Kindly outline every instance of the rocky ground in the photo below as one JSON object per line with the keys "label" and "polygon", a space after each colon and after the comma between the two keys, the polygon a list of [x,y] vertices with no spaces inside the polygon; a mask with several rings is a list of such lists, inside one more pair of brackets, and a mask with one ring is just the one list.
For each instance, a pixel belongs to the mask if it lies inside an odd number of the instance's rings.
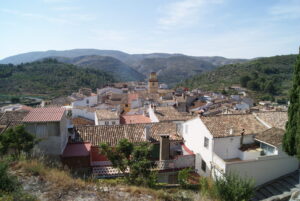
{"label": "rocky ground", "polygon": [[90,184],[85,187],[80,189],[76,187],[68,189],[55,189],[51,182],[44,181],[41,177],[37,176],[33,176],[19,175],[19,179],[23,186],[24,191],[32,195],[35,195],[39,200],[46,201],[58,200],[71,201],[96,201],[101,200],[105,201],[122,200],[143,201],[147,201],[154,200],[154,197],[152,195],[142,194],[133,194],[129,192],[126,192],[126,188],[110,186],[102,186],[94,185]]}

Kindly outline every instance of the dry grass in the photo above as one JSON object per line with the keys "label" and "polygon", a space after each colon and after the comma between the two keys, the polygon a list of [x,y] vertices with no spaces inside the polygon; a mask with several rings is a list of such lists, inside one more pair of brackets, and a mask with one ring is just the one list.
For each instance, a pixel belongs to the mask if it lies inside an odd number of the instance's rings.
{"label": "dry grass", "polygon": [[18,161],[15,165],[14,163],[13,169],[22,171],[23,172],[28,175],[39,176],[40,180],[47,182],[48,184],[47,188],[49,189],[49,197],[50,197],[54,199],[58,198],[54,196],[60,196],[60,197],[65,194],[72,190],[76,190],[83,189],[87,187],[86,182],[80,179],[76,179],[71,176],[69,172],[55,168],[50,168],[46,167],[43,163],[37,160],[33,160],[29,161],[28,160],[24,160],[22,161]]}
{"label": "dry grass", "polygon": [[[134,186],[126,185],[122,178],[113,179],[109,180],[94,180],[86,181],[79,179],[74,178],[70,175],[69,171],[56,168],[52,168],[48,167],[42,162],[38,160],[23,160],[15,163],[12,167],[15,171],[30,176],[38,176],[42,180],[45,185],[45,188],[47,188],[48,196],[51,200],[58,200],[62,199],[71,191],[81,191],[85,189],[88,191],[89,186],[95,186],[95,184],[102,186],[114,186],[121,191],[127,192],[134,197],[137,197],[145,195],[149,195],[153,197],[153,200],[161,200],[168,201],[183,200],[190,201],[194,200],[199,201],[211,201],[214,199],[209,199],[207,195],[201,194],[187,190],[183,190],[178,188],[168,189],[154,189],[138,186]],[[111,195],[102,193],[101,195],[103,198]],[[208,190],[211,185],[210,181],[207,181],[208,186]],[[114,200],[113,196],[108,200]]]}

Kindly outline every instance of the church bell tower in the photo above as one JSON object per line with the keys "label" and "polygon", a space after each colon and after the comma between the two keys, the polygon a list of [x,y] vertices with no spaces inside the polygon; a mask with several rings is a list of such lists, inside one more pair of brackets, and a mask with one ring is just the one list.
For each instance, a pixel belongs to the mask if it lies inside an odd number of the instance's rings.
{"label": "church bell tower", "polygon": [[150,77],[148,81],[148,92],[151,93],[157,93],[158,91],[158,81],[157,77],[156,72],[151,72]]}

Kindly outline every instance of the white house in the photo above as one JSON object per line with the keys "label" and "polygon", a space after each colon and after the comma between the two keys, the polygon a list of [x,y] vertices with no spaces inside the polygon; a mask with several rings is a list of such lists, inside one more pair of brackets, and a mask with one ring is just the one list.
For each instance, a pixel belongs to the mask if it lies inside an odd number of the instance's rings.
{"label": "white house", "polygon": [[96,108],[91,107],[79,106],[74,106],[76,107],[72,107],[72,118],[81,117],[83,117],[87,119],[94,120],[95,120],[95,114]]}
{"label": "white house", "polygon": [[120,123],[120,116],[116,110],[114,109],[110,110],[96,110],[95,115],[95,125],[119,125]]}
{"label": "white house", "polygon": [[76,98],[76,100],[74,100],[71,104],[72,107],[81,106],[91,107],[96,105],[98,102],[98,98],[96,94],[91,94],[91,96],[84,96]]}
{"label": "white house", "polygon": [[279,132],[273,128],[269,129],[259,121],[251,114],[246,114],[242,115],[226,115],[207,117],[198,117],[183,123],[183,136],[185,145],[196,154],[195,167],[200,175],[209,176],[218,176],[224,173],[235,172],[242,176],[251,178],[255,180],[256,185],[262,184],[296,170],[298,166],[298,162],[295,158],[288,156],[281,150],[280,143],[284,132]]}

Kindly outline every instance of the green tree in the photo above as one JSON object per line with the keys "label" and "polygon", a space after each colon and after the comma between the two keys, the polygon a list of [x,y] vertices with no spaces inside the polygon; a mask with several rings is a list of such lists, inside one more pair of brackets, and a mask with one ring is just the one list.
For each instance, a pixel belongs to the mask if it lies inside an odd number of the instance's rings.
{"label": "green tree", "polygon": [[[118,168],[122,172],[125,177],[126,181],[132,184],[141,185],[153,186],[156,181],[156,175],[150,171],[155,166],[149,159],[151,155],[152,150],[152,146],[148,143],[142,143],[135,145],[126,139],[122,139],[114,148],[106,144],[100,144],[100,153],[105,155],[112,163],[113,167]],[[129,167],[130,172],[127,171]]]}
{"label": "green tree", "polygon": [[148,159],[151,157],[152,150],[152,146],[149,145],[149,143],[142,143],[135,146],[131,155],[129,165],[130,169],[130,173],[129,175],[131,183],[133,183],[139,185],[154,186],[154,185],[156,181],[156,175],[150,170],[154,167],[154,163]]}
{"label": "green tree", "polygon": [[257,81],[253,80],[249,81],[247,84],[247,88],[248,88],[255,91],[259,91],[260,90],[260,86]]}
{"label": "green tree", "polygon": [[127,139],[124,139],[120,140],[116,147],[112,147],[106,144],[100,144],[101,154],[104,154],[111,162],[113,166],[114,167],[119,169],[125,176],[127,175],[126,171],[129,165],[130,160],[130,156],[132,152],[134,147],[132,143],[130,143]]}
{"label": "green tree", "polygon": [[12,97],[11,100],[12,103],[19,103],[20,102],[20,98],[16,97]]}
{"label": "green tree", "polygon": [[267,81],[264,87],[264,91],[273,95],[276,93],[276,89],[274,85],[274,82],[272,81]]}
{"label": "green tree", "polygon": [[252,79],[247,75],[246,76],[242,76],[240,79],[241,86],[243,87],[247,87],[247,83]]}
{"label": "green tree", "polygon": [[288,121],[286,125],[286,131],[283,140],[283,149],[290,155],[296,155],[300,160],[300,51],[294,68],[293,82],[292,89],[291,89],[289,97],[290,103],[288,110]]}
{"label": "green tree", "polygon": [[33,148],[36,143],[38,142],[35,137],[35,136],[31,134],[26,131],[23,125],[22,125],[11,128],[10,128],[2,134],[0,136],[0,151],[2,154],[6,154],[11,151],[13,155],[18,159],[21,153],[22,152],[29,153]]}

